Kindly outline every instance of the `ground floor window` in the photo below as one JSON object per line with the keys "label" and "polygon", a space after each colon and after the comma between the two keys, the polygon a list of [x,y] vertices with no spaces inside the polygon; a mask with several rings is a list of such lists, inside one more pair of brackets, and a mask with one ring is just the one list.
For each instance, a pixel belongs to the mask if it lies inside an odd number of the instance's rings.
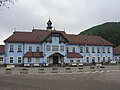
{"label": "ground floor window", "polygon": [[4,61],[3,60],[3,57],[0,57],[0,62]]}
{"label": "ground floor window", "polygon": [[36,58],[36,63],[39,63],[40,59],[39,61],[39,58]]}
{"label": "ground floor window", "polygon": [[108,57],[108,61],[110,61],[110,57]]}
{"label": "ground floor window", "polygon": [[29,63],[33,60],[31,58],[28,58],[28,63]]}
{"label": "ground floor window", "polygon": [[86,61],[89,62],[89,57],[86,57]]}
{"label": "ground floor window", "polygon": [[10,57],[10,63],[13,63],[13,57]]}
{"label": "ground floor window", "polygon": [[100,57],[98,57],[98,62],[100,62]]}
{"label": "ground floor window", "polygon": [[22,57],[18,57],[18,63],[21,63]]}
{"label": "ground floor window", "polygon": [[47,56],[47,63],[50,63],[50,60]]}
{"label": "ground floor window", "polygon": [[70,60],[70,63],[73,63],[73,60]]}
{"label": "ground floor window", "polygon": [[103,62],[105,62],[105,57],[103,57]]}
{"label": "ground floor window", "polygon": [[81,60],[77,60],[77,63],[81,62],[79,61]]}

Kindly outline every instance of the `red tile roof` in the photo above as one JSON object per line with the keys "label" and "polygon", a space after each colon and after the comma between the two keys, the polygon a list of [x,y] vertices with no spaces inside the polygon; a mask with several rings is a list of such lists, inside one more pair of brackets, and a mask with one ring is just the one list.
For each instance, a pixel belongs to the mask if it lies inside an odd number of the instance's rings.
{"label": "red tile roof", "polygon": [[0,54],[5,54],[5,45],[0,45]]}
{"label": "red tile roof", "polygon": [[43,30],[36,29],[32,30],[32,32],[14,32],[13,35],[12,35],[3,42],[13,42],[17,43],[15,42],[30,43],[37,43],[44,42],[44,40],[51,34],[55,34],[53,33],[58,34],[60,34],[65,37],[65,38],[68,42],[68,44],[81,44],[86,45],[84,44],[89,45],[101,45],[112,46],[113,44],[104,39],[99,36],[91,36],[79,35],[75,35],[67,34],[63,31],[51,31]]}
{"label": "red tile roof", "polygon": [[67,54],[67,58],[82,58],[84,57],[80,54],[75,52],[68,52]]}
{"label": "red tile roof", "polygon": [[114,48],[113,50],[113,54],[118,55],[120,55],[120,48]]}
{"label": "red tile roof", "polygon": [[39,57],[43,58],[44,56],[43,57],[43,52],[29,52],[25,53],[24,57],[31,58],[41,58]]}

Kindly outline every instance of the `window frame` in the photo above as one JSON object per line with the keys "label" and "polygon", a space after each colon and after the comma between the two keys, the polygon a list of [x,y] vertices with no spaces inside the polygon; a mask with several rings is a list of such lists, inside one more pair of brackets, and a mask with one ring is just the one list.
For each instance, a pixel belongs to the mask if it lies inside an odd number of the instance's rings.
{"label": "window frame", "polygon": [[[21,64],[22,62],[22,57],[18,57],[18,64]],[[19,63],[19,61],[20,61],[20,62]]]}
{"label": "window frame", "polygon": [[[14,58],[15,57],[10,56],[12,57],[9,57],[9,60],[10,64],[13,64],[14,60],[13,62]],[[12,62],[11,63],[11,61],[12,61]]]}
{"label": "window frame", "polygon": [[10,52],[14,52],[14,45],[10,45],[9,53]]}

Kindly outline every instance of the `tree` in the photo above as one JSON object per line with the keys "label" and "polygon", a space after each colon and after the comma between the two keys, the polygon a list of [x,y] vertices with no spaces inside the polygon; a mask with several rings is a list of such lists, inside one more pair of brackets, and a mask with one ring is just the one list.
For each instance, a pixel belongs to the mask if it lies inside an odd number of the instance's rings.
{"label": "tree", "polygon": [[7,5],[7,3],[15,4],[13,3],[19,0],[0,0],[0,7],[6,6],[5,7],[9,8]]}

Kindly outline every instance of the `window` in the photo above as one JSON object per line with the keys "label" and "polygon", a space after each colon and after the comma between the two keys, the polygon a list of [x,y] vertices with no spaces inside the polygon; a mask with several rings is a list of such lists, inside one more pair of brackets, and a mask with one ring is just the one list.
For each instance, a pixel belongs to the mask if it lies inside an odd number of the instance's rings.
{"label": "window", "polygon": [[119,60],[120,62],[120,58],[119,56]]}
{"label": "window", "polygon": [[69,52],[69,47],[67,47],[67,52]]}
{"label": "window", "polygon": [[14,46],[12,45],[10,45],[10,52],[14,52],[13,48],[14,50]]}
{"label": "window", "polygon": [[18,57],[18,63],[21,63],[22,58],[20,57]]}
{"label": "window", "polygon": [[10,63],[13,63],[13,57],[10,57]]}
{"label": "window", "polygon": [[98,57],[98,62],[100,62],[100,57]]}
{"label": "window", "polygon": [[22,52],[22,46],[20,45],[18,45],[18,52]]}
{"label": "window", "polygon": [[73,47],[72,50],[72,52],[75,52],[75,47]]}
{"label": "window", "polygon": [[59,46],[52,46],[52,51],[59,51]]}
{"label": "window", "polygon": [[86,61],[89,62],[89,57],[88,58],[87,56]]}
{"label": "window", "polygon": [[108,61],[110,62],[110,57],[108,57]]}
{"label": "window", "polygon": [[97,53],[100,53],[100,49],[101,48],[97,47]]}
{"label": "window", "polygon": [[103,47],[103,53],[105,53],[105,47]]}
{"label": "window", "polygon": [[3,57],[0,57],[0,62],[3,61]]}
{"label": "window", "polygon": [[29,52],[32,52],[32,46],[29,46]]}
{"label": "window", "polygon": [[103,57],[103,62],[105,62],[105,57]]}
{"label": "window", "polygon": [[51,51],[50,45],[47,45],[46,47],[46,51]]}
{"label": "window", "polygon": [[36,47],[36,52],[39,52],[40,50],[40,48],[38,47]]}
{"label": "window", "polygon": [[31,58],[28,58],[28,63],[29,63],[33,60]]}
{"label": "window", "polygon": [[64,51],[64,46],[60,46],[60,51]]}
{"label": "window", "polygon": [[90,48],[86,47],[86,53],[89,53],[89,49]]}
{"label": "window", "polygon": [[92,47],[92,53],[95,53],[94,47]]}
{"label": "window", "polygon": [[77,60],[78,64],[80,61],[81,60]]}
{"label": "window", "polygon": [[80,47],[80,53],[83,53],[83,47]]}
{"label": "window", "polygon": [[50,60],[47,56],[47,63],[50,63]]}
{"label": "window", "polygon": [[39,58],[36,58],[36,63],[39,63]]}
{"label": "window", "polygon": [[115,57],[115,60],[117,60],[117,57]]}
{"label": "window", "polygon": [[108,53],[110,53],[110,48],[108,48]]}
{"label": "window", "polygon": [[73,60],[70,60],[70,63],[73,63]]}

